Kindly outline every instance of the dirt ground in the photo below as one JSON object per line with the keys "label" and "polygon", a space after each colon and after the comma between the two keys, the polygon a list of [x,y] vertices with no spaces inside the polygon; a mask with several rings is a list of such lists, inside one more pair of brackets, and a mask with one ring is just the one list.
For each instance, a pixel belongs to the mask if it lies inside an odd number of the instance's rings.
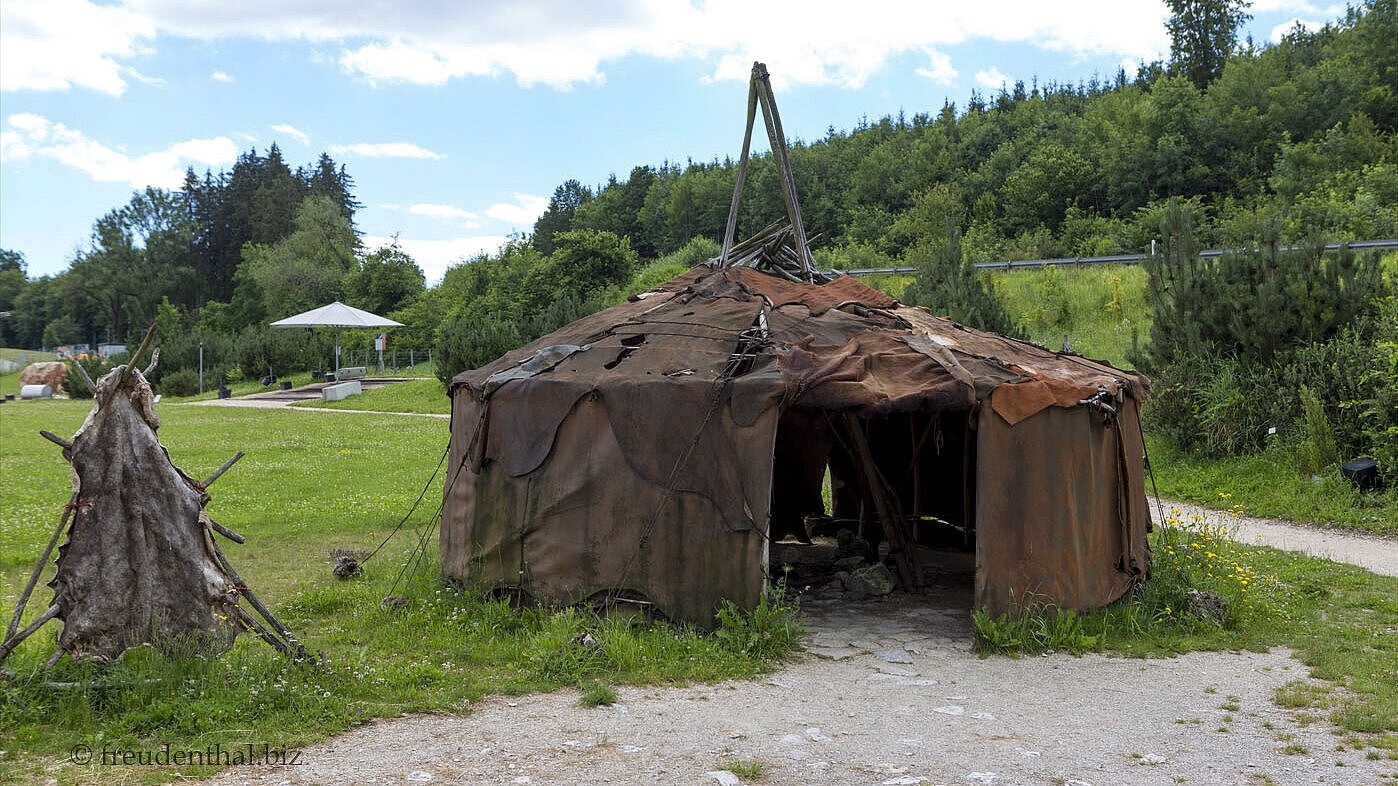
{"label": "dirt ground", "polygon": [[[676,688],[619,688],[616,706],[584,709],[575,691],[484,700],[461,716],[417,716],[380,720],[305,749],[297,766],[230,769],[208,784],[394,783],[553,784],[811,784],[994,784],[998,786],[1218,785],[1379,784],[1398,768],[1393,761],[1370,761],[1362,751],[1336,750],[1339,739],[1324,720],[1305,724],[1273,702],[1274,688],[1308,676],[1286,649],[1262,653],[1201,653],[1151,660],[1057,654],[1019,659],[977,657],[971,650],[968,584],[951,572],[937,592],[915,599],[898,593],[883,600],[807,602],[807,654],[765,680]],[[1237,538],[1310,551],[1394,574],[1398,569],[1398,542],[1244,519]]]}

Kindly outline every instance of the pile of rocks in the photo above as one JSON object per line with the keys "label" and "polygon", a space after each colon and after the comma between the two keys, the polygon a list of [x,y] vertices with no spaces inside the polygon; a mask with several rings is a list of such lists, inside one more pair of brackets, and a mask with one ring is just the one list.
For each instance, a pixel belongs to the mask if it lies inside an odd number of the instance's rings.
{"label": "pile of rocks", "polygon": [[838,600],[859,601],[887,596],[897,588],[898,582],[892,571],[881,561],[877,550],[850,530],[839,530],[833,544],[829,538],[819,538],[812,544],[782,542],[771,545],[770,562],[775,572],[785,572],[788,588],[800,594],[803,601],[817,600],[824,601]]}

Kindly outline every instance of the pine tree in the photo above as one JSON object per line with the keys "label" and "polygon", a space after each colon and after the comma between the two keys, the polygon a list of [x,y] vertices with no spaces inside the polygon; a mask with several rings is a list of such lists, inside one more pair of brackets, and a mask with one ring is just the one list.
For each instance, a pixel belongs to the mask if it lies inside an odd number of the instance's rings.
{"label": "pine tree", "polygon": [[1248,0],[1167,0],[1172,13],[1167,25],[1171,40],[1171,67],[1184,75],[1202,90],[1218,76],[1237,43],[1237,27],[1252,17],[1247,11],[1251,4]]}

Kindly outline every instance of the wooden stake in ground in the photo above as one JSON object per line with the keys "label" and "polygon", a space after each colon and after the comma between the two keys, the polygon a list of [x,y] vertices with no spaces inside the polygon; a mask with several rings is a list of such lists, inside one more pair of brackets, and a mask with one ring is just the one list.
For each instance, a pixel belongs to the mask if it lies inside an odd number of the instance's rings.
{"label": "wooden stake in ground", "polygon": [[[62,522],[70,521],[67,540],[60,546],[50,608],[22,631],[17,631],[29,594],[45,565],[53,543],[44,551],[0,646],[0,661],[51,618],[64,623],[53,663],[65,652],[74,659],[106,660],[118,656],[129,647],[147,643],[181,652],[217,653],[227,649],[240,631],[251,628],[247,612],[237,606],[244,596],[288,642],[269,641],[285,653],[302,653],[299,643],[251,594],[213,542],[214,526],[203,510],[210,498],[205,488],[244,454],[240,452],[203,485],[173,465],[155,433],[161,424],[153,408],[153,393],[143,373],[134,366],[155,338],[153,326],[130,362],[106,374],[94,384],[94,407],[71,442],[46,434],[73,464],[74,493]],[[218,526],[219,533],[241,543],[238,534]],[[264,639],[275,638],[258,625],[256,630]]]}

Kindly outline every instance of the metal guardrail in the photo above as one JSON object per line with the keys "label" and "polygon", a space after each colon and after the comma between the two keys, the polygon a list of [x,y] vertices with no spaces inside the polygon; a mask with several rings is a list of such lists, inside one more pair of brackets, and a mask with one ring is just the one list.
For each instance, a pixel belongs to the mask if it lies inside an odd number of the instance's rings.
{"label": "metal guardrail", "polygon": [[[1040,259],[974,263],[974,268],[986,270],[1005,270],[1062,265],[1138,264],[1147,258],[1149,254],[1124,254],[1118,255]],[[915,267],[892,267],[888,268],[861,268],[829,271],[849,275],[900,274],[917,272]],[[1351,242],[1347,244],[1350,249],[1357,251],[1398,249],[1398,239],[1382,239]],[[1233,250],[1214,249],[1197,252],[1200,258],[1216,258]],[[1325,251],[1336,251],[1345,243],[1330,243],[1325,246]],[[1300,246],[1283,246],[1281,250],[1298,250]]]}

